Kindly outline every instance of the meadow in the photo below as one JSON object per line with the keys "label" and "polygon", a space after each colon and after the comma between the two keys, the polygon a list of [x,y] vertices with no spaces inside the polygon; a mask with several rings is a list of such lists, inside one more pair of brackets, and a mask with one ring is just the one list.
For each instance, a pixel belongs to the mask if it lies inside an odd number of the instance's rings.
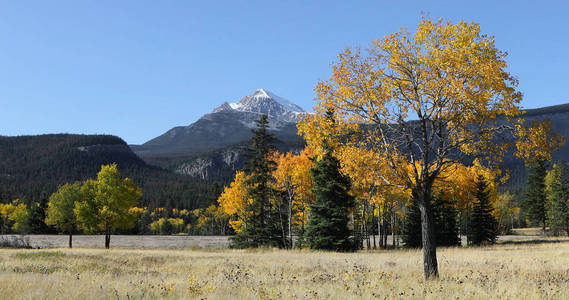
{"label": "meadow", "polygon": [[569,299],[569,238],[545,238],[539,243],[524,241],[512,241],[488,247],[472,248],[440,248],[438,252],[440,279],[424,282],[422,270],[422,252],[418,250],[384,250],[341,253],[267,249],[242,250],[193,248],[181,250],[145,249],[44,249],[38,250],[0,249],[0,294],[3,299],[73,298],[88,299],[152,299],[156,298],[223,299],[481,299]]}

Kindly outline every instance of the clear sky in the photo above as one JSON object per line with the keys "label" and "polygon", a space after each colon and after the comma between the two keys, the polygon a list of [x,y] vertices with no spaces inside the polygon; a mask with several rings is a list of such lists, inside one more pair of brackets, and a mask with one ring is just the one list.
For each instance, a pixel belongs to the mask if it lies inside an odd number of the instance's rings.
{"label": "clear sky", "polygon": [[455,22],[460,20],[480,22],[483,33],[495,36],[498,48],[508,52],[509,69],[520,81],[519,89],[524,93],[523,107],[529,108],[568,103],[569,5],[563,1],[235,1],[1,1],[0,6],[0,135],[14,135],[56,133],[101,133],[117,135],[132,144],[141,144],[175,126],[190,124],[225,101],[236,101],[259,88],[265,88],[310,110],[314,103],[314,87],[318,80],[330,76],[330,64],[345,46],[368,46],[371,41],[406,27],[413,31],[424,12],[436,19],[442,17]]}

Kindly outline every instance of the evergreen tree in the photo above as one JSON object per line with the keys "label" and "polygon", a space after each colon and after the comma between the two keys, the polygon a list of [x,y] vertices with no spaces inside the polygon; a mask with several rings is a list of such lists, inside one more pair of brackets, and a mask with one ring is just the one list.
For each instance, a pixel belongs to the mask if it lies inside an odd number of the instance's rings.
{"label": "evergreen tree", "polygon": [[[461,241],[458,232],[457,218],[458,212],[447,200],[444,200],[444,195],[440,194],[433,198],[433,220],[435,232],[435,238],[437,246],[461,246]],[[418,229],[420,232],[420,227]]]}
{"label": "evergreen tree", "polygon": [[[440,194],[433,198],[433,203],[432,210],[435,241],[437,246],[459,246],[461,243],[458,233],[457,217],[458,211],[447,201],[445,201],[443,195]],[[419,207],[413,200],[411,205],[407,207],[403,228],[402,237],[404,246],[410,248],[418,248],[422,247],[421,217]]]}
{"label": "evergreen tree", "polygon": [[173,233],[174,229],[172,223],[167,219],[169,218],[164,218],[164,221],[161,223],[160,228],[160,234],[163,235],[170,235]]}
{"label": "evergreen tree", "polygon": [[547,171],[547,163],[543,160],[539,160],[530,166],[528,181],[527,180],[526,194],[522,206],[530,220],[542,225],[543,233],[545,235],[547,220],[547,199],[545,191],[545,178]]}
{"label": "evergreen tree", "polygon": [[137,234],[148,234],[149,232],[149,226],[152,222],[152,218],[150,212],[146,211],[139,216],[139,217],[136,222],[136,226]]}
{"label": "evergreen tree", "polygon": [[29,208],[29,213],[27,223],[27,228],[30,233],[40,234],[53,233],[50,229],[45,222],[48,199],[46,195],[42,194],[38,202],[31,202]]}
{"label": "evergreen tree", "polygon": [[411,204],[406,209],[402,232],[402,240],[405,247],[412,248],[421,248],[422,246],[421,218],[419,207],[415,200],[411,200]]}
{"label": "evergreen tree", "polygon": [[563,230],[565,230],[569,236],[569,209],[568,205],[569,197],[569,168],[565,162],[560,162],[553,165],[552,169],[548,173],[545,178],[547,199],[548,201],[548,216],[550,227],[554,234],[557,235]]}
{"label": "evergreen tree", "polygon": [[351,186],[350,179],[346,176],[340,173],[340,163],[332,154],[330,149],[328,149],[321,160],[317,162],[315,167],[310,170],[314,185],[312,191],[315,197],[315,203],[310,206],[310,217],[307,224],[304,237],[309,248],[314,249],[341,251],[349,251],[355,248],[354,242],[351,240],[352,232],[348,227],[350,209],[354,207],[354,198],[348,192]]}
{"label": "evergreen tree", "polygon": [[275,179],[272,174],[276,167],[276,163],[269,158],[270,153],[275,150],[272,144],[275,139],[273,134],[268,133],[268,120],[267,115],[263,115],[260,119],[256,121],[256,129],[253,129],[252,146],[249,150],[248,159],[246,166],[246,171],[249,176],[245,183],[247,187],[247,193],[252,202],[247,208],[250,213],[246,228],[232,239],[233,246],[239,248],[264,246],[277,247],[284,247],[284,230],[285,226],[284,221],[280,214],[280,209],[278,193],[271,186]]}
{"label": "evergreen tree", "polygon": [[470,230],[468,237],[469,244],[480,245],[484,243],[488,243],[492,244],[495,243],[497,232],[497,222],[492,213],[493,209],[489,201],[489,196],[488,185],[485,179],[482,175],[479,175],[476,183],[476,191],[475,195],[476,199],[473,209],[473,213],[471,217]]}

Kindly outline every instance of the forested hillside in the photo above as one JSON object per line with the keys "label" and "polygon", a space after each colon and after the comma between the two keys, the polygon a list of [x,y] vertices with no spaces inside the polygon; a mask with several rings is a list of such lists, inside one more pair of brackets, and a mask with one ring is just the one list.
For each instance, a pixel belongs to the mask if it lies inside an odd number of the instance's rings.
{"label": "forested hillside", "polygon": [[[561,104],[563,105],[558,105],[526,110],[522,116],[528,125],[533,121],[538,121],[549,120],[551,123],[551,128],[552,132],[559,134],[565,137],[569,137],[569,104]],[[509,180],[501,187],[514,193],[521,193],[525,188],[525,184],[528,177],[528,170],[522,160],[515,158],[513,154],[510,153],[504,157],[501,169],[510,171],[511,175]],[[553,161],[569,161],[569,143],[565,142],[557,151],[552,154]]]}
{"label": "forested hillside", "polygon": [[132,178],[136,184],[142,187],[143,193],[142,199],[143,205],[151,207],[164,207],[193,209],[207,205],[215,201],[220,191],[220,186],[200,179],[173,173],[158,167],[148,165],[131,151],[127,144],[118,137],[106,135],[87,135],[52,134],[48,135],[9,137],[0,137],[0,201],[7,202],[18,198],[26,202],[35,201],[39,202],[44,201],[62,184],[95,177],[102,164],[117,163],[121,173],[124,176]]}

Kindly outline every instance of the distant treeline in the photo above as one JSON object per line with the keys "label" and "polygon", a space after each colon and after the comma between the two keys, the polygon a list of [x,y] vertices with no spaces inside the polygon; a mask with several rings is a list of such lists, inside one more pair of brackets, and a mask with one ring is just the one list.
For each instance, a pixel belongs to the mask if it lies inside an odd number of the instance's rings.
{"label": "distant treeline", "polygon": [[116,163],[124,176],[132,179],[138,185],[143,188],[142,205],[151,208],[164,207],[168,209],[195,209],[208,206],[216,201],[222,189],[219,184],[178,174],[147,164],[132,152],[126,143],[118,137],[106,135],[88,135],[52,134],[48,135],[9,137],[0,137],[0,201],[5,204],[17,199],[31,207],[34,202],[43,206],[59,185],[94,178],[102,165]]}

